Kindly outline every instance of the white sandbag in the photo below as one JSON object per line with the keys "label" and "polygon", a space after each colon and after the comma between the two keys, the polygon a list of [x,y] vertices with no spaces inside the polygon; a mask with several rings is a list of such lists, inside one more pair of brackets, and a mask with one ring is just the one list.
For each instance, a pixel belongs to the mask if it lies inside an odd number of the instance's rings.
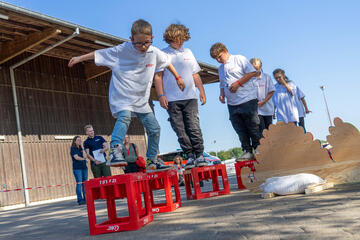
{"label": "white sandbag", "polygon": [[321,178],[313,174],[302,173],[300,174],[278,177],[267,178],[265,182],[266,183],[261,184],[260,187],[263,191],[264,193],[268,193],[272,192],[279,195],[286,195],[300,193],[304,193],[307,186],[312,184],[316,184],[325,183],[325,181]]}

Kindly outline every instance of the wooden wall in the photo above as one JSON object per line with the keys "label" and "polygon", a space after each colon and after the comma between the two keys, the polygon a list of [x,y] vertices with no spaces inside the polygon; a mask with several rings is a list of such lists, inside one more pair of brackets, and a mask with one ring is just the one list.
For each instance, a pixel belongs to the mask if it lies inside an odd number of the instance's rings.
{"label": "wooden wall", "polygon": [[[41,56],[15,69],[15,75],[20,115],[27,174],[28,186],[33,187],[60,184],[74,183],[70,153],[71,140],[55,140],[54,136],[63,135],[80,135],[85,140],[83,127],[87,124],[93,124],[96,133],[109,141],[115,120],[111,115],[108,102],[108,90],[110,73],[89,81],[84,80],[83,66],[80,64],[71,69],[67,68],[67,61],[45,56]],[[10,62],[0,67],[0,136],[5,136],[5,140],[0,142],[0,190],[23,188],[15,115],[9,71]],[[33,190],[29,190],[30,202],[75,195],[75,185],[64,187],[55,187]],[[129,131],[132,141],[138,145],[141,155],[145,155],[146,150],[143,127],[137,118],[133,118]],[[24,196],[23,191],[0,193],[0,207],[15,204],[24,203]],[[112,168],[112,174],[120,174],[119,170]],[[16,58],[15,62],[25,57],[27,53]],[[92,178],[91,170],[88,178]]]}

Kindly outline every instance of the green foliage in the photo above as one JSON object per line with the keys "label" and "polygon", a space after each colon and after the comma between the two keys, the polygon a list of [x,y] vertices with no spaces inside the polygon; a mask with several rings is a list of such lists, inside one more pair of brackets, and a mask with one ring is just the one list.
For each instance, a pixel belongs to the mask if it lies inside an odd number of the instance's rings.
{"label": "green foliage", "polygon": [[[220,159],[222,161],[227,160],[232,158],[236,158],[240,156],[242,153],[242,149],[240,148],[233,148],[226,151],[222,150],[217,153],[217,155]],[[211,152],[208,154],[215,156],[216,156],[216,154],[215,152]]]}

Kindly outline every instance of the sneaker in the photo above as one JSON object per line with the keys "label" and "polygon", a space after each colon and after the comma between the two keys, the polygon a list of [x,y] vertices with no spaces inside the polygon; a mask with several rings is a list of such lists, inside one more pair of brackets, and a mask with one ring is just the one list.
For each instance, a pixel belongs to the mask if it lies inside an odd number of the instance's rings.
{"label": "sneaker", "polygon": [[166,170],[171,168],[171,166],[165,165],[163,161],[160,159],[156,159],[153,161],[152,161],[148,159],[147,161],[148,163],[147,169],[150,170],[154,171],[159,170]]}
{"label": "sneaker", "polygon": [[121,145],[119,144],[117,144],[112,147],[111,148],[109,156],[110,160],[111,161],[107,161],[106,165],[113,167],[116,166],[114,167],[122,166],[126,166],[127,164],[127,163],[124,158],[123,151],[123,149]]}
{"label": "sneaker", "polygon": [[254,154],[249,152],[245,151],[240,157],[235,160],[236,162],[249,160],[254,159]]}
{"label": "sneaker", "polygon": [[255,156],[259,153],[257,147],[254,151],[254,154]]}
{"label": "sneaker", "polygon": [[195,167],[195,160],[194,159],[190,157],[191,158],[188,158],[186,165],[183,167],[187,170],[188,169],[190,169]]}
{"label": "sneaker", "polygon": [[199,156],[199,157],[195,159],[195,166],[198,167],[207,166],[208,164],[204,158],[203,156]]}

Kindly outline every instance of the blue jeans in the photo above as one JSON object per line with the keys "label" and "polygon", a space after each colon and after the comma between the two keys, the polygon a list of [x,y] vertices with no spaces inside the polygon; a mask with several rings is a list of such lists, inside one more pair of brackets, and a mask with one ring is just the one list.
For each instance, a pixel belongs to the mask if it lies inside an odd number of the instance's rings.
{"label": "blue jeans", "polygon": [[[79,203],[86,200],[85,193],[84,183],[83,182],[87,181],[88,177],[88,170],[87,168],[85,169],[74,169],[73,171],[76,182],[77,183],[76,186],[77,202]],[[83,183],[80,183],[81,182]]]}
{"label": "blue jeans", "polygon": [[[160,127],[157,121],[153,112],[147,113],[135,113],[140,120],[144,126],[148,137],[148,146],[146,155],[149,160],[153,161],[156,157],[158,153],[159,149],[160,131]],[[110,146],[112,147],[117,144],[123,145],[123,142],[131,121],[131,111],[123,110],[118,113],[117,121],[116,122],[112,134]]]}

